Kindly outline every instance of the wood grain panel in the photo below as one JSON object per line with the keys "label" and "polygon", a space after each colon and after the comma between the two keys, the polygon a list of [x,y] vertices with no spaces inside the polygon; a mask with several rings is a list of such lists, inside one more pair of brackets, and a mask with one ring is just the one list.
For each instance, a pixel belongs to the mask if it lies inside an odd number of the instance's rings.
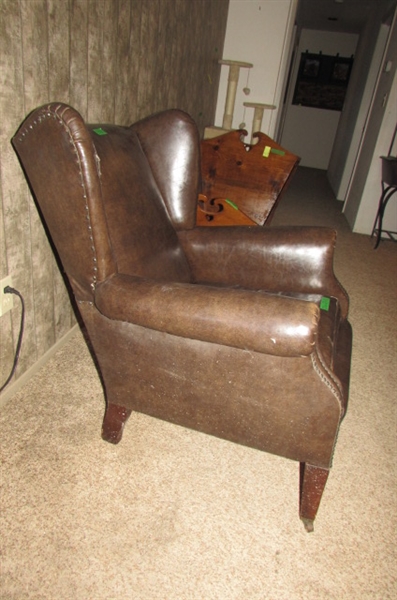
{"label": "wood grain panel", "polygon": [[115,117],[116,78],[117,53],[118,43],[118,1],[114,2],[105,2],[102,23],[103,27],[102,42],[102,60],[101,99],[102,103],[101,108],[101,120],[107,123],[115,123]]}
{"label": "wood grain panel", "polygon": [[89,0],[88,7],[88,34],[87,41],[88,63],[88,84],[87,88],[88,92],[88,101],[87,114],[86,118],[91,122],[95,123],[100,122],[101,118],[102,98],[101,100],[102,88],[102,66],[103,34],[103,24],[104,0]]}
{"label": "wood grain panel", "polygon": [[157,26],[156,47],[157,55],[162,59],[155,62],[155,80],[160,83],[157,87],[156,102],[156,110],[161,110],[162,107],[169,106],[170,88],[174,83],[169,76],[169,70],[172,58],[173,30],[174,3],[169,0],[165,0],[162,4],[162,9],[159,13]]}
{"label": "wood grain panel", "polygon": [[158,5],[158,0],[152,0],[141,5],[140,40],[140,44],[138,58],[139,63],[138,82],[137,107],[138,120],[149,113],[151,104],[156,106],[156,88],[161,82],[157,82],[154,76],[153,61],[155,52],[155,42],[157,35]]}
{"label": "wood grain panel", "polygon": [[70,84],[69,59],[70,55],[69,28],[69,6],[68,2],[59,2],[59,0],[47,0],[48,12],[48,69],[49,73],[48,84],[48,96],[52,99],[63,102],[69,102]]}
{"label": "wood grain panel", "polygon": [[131,101],[130,78],[131,51],[130,47],[131,35],[131,19],[132,9],[130,0],[118,0],[117,22],[115,18],[117,29],[117,41],[114,66],[115,79],[114,84],[114,122],[124,125],[129,124],[129,105]]}
{"label": "wood grain panel", "polygon": [[70,104],[80,112],[84,118],[87,118],[88,110],[88,61],[89,57],[88,48],[88,4],[87,0],[69,0],[70,46],[70,96],[69,100]]}
{"label": "wood grain panel", "polygon": [[[0,36],[0,71],[2,75],[2,87],[0,97],[1,129],[0,142],[1,184],[2,194],[2,217],[4,225],[4,238],[1,245],[1,267],[0,276],[12,275],[13,286],[20,290],[24,297],[27,308],[24,345],[18,369],[21,374],[36,360],[35,325],[34,327],[31,260],[30,243],[30,217],[27,186],[21,174],[20,166],[10,144],[10,140],[17,128],[20,116],[26,112],[23,87],[23,53],[20,6],[13,0],[7,0],[1,3]],[[21,311],[19,301],[15,299],[15,308],[0,319],[1,348],[2,352],[0,368],[1,382],[5,381],[12,367],[16,342],[18,335]]]}
{"label": "wood grain panel", "polygon": [[[134,122],[139,119],[138,104],[139,74],[140,67],[139,56],[140,56],[141,24],[142,19],[141,0],[131,0],[130,38],[129,71],[129,98],[127,97],[129,119],[125,124],[129,124]],[[121,61],[118,66],[118,70],[125,69],[124,64],[121,56]]]}
{"label": "wood grain panel", "polygon": [[[31,264],[34,275],[32,279],[33,287],[33,314],[29,311],[29,317],[34,318],[37,352],[40,357],[55,343],[53,283],[52,252],[39,215],[31,199],[29,203],[30,217],[30,232]],[[48,98],[49,79],[48,56],[48,14],[46,0],[36,0],[32,2],[25,2],[21,3],[22,29],[23,40],[28,42],[26,47],[24,41],[24,94],[27,112],[38,106],[42,105]]]}
{"label": "wood grain panel", "polygon": [[[202,134],[204,126],[213,124],[220,68],[216,61],[222,54],[229,0],[0,0],[0,70],[1,74],[0,171],[0,278],[10,273],[15,287],[23,293],[26,303],[26,326],[17,377],[22,374],[71,328],[75,319],[61,271],[55,260],[38,213],[31,197],[20,166],[9,141],[29,111],[49,101],[62,101],[72,104],[88,121],[111,122],[127,125],[154,112],[172,107],[180,107],[193,115]],[[3,381],[11,366],[19,327],[20,310],[16,298],[15,309],[0,319],[1,351],[0,377]]]}

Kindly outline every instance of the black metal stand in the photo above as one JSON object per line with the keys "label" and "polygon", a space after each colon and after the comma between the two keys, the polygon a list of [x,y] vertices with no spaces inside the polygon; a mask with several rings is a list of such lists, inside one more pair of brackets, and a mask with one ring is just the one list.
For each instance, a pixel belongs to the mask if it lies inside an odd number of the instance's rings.
{"label": "black metal stand", "polygon": [[392,241],[397,241],[397,231],[383,230],[382,226],[384,213],[387,205],[390,199],[397,191],[397,157],[387,156],[381,156],[382,164],[382,193],[379,202],[378,209],[375,220],[371,236],[376,236],[376,240],[374,249],[378,248],[383,233],[387,234]]}

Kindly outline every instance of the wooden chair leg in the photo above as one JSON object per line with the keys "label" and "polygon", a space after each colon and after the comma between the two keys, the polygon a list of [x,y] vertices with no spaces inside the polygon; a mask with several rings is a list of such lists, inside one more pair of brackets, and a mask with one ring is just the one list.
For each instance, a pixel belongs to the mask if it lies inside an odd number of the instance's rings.
{"label": "wooden chair leg", "polygon": [[300,517],[304,525],[307,532],[311,532],[315,529],[313,524],[318,510],[324,489],[328,478],[329,470],[311,465],[306,463],[300,463]]}
{"label": "wooden chair leg", "polygon": [[132,411],[124,407],[108,403],[103,421],[102,430],[102,439],[108,442],[115,444],[119,443],[122,437],[124,426]]}

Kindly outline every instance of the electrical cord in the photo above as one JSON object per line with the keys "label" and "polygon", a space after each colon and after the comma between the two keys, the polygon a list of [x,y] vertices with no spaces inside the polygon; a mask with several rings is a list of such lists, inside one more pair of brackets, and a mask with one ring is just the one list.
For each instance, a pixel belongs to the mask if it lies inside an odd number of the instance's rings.
{"label": "electrical cord", "polygon": [[19,359],[22,342],[24,328],[25,310],[24,301],[22,296],[19,291],[7,285],[4,289],[4,293],[9,293],[17,295],[20,299],[21,303],[21,319],[20,328],[16,350],[15,354],[14,361],[11,372],[6,381],[0,388],[1,393],[11,380],[15,372]]}

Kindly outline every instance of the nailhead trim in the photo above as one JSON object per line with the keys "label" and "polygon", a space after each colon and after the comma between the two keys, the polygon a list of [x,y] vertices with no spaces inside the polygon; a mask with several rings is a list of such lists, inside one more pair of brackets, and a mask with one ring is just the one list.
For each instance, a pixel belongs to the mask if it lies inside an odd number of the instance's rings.
{"label": "nailhead trim", "polygon": [[80,184],[82,188],[82,195],[85,205],[87,228],[91,245],[93,268],[93,274],[91,280],[90,287],[95,290],[97,279],[97,255],[94,240],[92,233],[92,228],[89,205],[87,199],[87,191],[85,185],[79,154],[75,143],[72,137],[70,130],[65,123],[63,119],[64,113],[68,111],[68,107],[65,108],[61,115],[58,115],[57,110],[59,110],[60,106],[52,113],[50,108],[48,108],[33,121],[33,123],[23,129],[17,139],[18,143],[23,143],[27,135],[37,126],[49,118],[53,118],[62,126],[69,136],[69,141],[74,151],[79,172]]}
{"label": "nailhead trim", "polygon": [[[334,378],[332,373],[327,367],[318,353],[314,354],[314,351],[311,355],[311,359],[314,369],[321,379],[330,390],[333,394],[338,400],[339,404],[341,404],[341,398],[342,392],[338,383]],[[316,358],[317,355],[318,360],[330,379],[327,378],[324,373],[319,367]],[[342,412],[342,406],[341,409]]]}

